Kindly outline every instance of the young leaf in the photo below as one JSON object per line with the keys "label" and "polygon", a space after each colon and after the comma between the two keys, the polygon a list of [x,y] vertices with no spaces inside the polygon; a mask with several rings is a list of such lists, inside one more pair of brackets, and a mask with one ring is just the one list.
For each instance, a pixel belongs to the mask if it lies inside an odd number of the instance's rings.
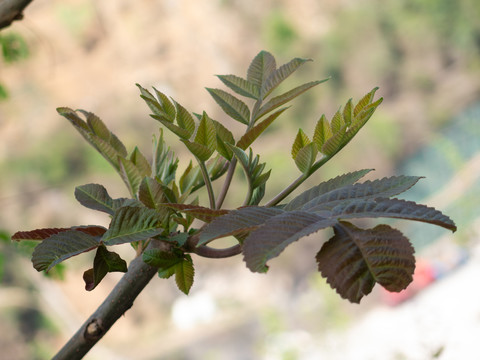
{"label": "young leaf", "polygon": [[200,120],[194,140],[195,143],[200,144],[206,147],[213,152],[216,147],[216,133],[215,126],[212,120],[208,116],[205,112],[204,112]]}
{"label": "young leaf", "polygon": [[323,146],[327,140],[329,140],[333,135],[333,133],[329,123],[325,116],[323,114],[317,123],[314,132],[313,141],[317,146],[317,150],[321,151]]}
{"label": "young leaf", "polygon": [[115,212],[107,232],[103,235],[102,240],[105,245],[113,245],[127,243],[135,241],[141,241],[160,234],[164,230],[158,227],[162,220],[159,216],[159,213],[152,209],[137,207],[122,207]]}
{"label": "young leaf", "polygon": [[108,251],[105,246],[98,246],[96,254],[94,260],[94,264],[93,268],[88,270],[84,272],[83,278],[85,283],[85,289],[89,291],[93,290],[109,272],[127,272],[127,264],[117,253]]}
{"label": "young leaf", "polygon": [[345,186],[353,184],[363,177],[369,172],[374,169],[366,169],[341,175],[324,182],[304,192],[296,197],[287,204],[283,209],[287,211],[300,209],[307,203],[311,200],[331,191]]}
{"label": "young leaf", "polygon": [[348,142],[345,138],[345,134],[347,130],[346,125],[337,130],[339,131],[334,132],[333,136],[326,140],[322,147],[320,151],[324,154],[331,157],[340,151]]}
{"label": "young leaf", "polygon": [[85,184],[87,185],[77,186],[75,189],[74,195],[78,202],[84,206],[91,209],[101,211],[113,215],[114,211],[113,206],[113,200],[108,193],[104,186],[97,184]]}
{"label": "young leaf", "polygon": [[315,143],[310,143],[300,149],[296,155],[295,159],[295,163],[298,169],[303,173],[307,173],[311,168],[315,161],[318,152]]}
{"label": "young leaf", "polygon": [[208,148],[207,146],[194,142],[187,141],[182,139],[182,142],[185,144],[189,151],[201,161],[207,161],[212,155],[215,150],[216,149]]}
{"label": "young leaf", "polygon": [[238,94],[247,97],[257,100],[259,97],[259,87],[240,77],[233,75],[216,75],[225,85]]}
{"label": "young leaf", "polygon": [[245,151],[256,139],[256,138],[266,130],[280,114],[284,112],[289,107],[285,107],[278,110],[266,118],[266,119],[259,123],[248,131],[241,137],[236,146]]}
{"label": "young leaf", "polygon": [[250,120],[250,111],[247,105],[242,101],[238,99],[232,95],[220,89],[207,88],[207,90],[220,107],[222,108],[225,113],[234,119],[244,124],[248,125]]}
{"label": "young leaf", "polygon": [[175,280],[178,288],[187,295],[188,295],[194,280],[194,268],[192,259],[190,255],[186,254],[180,263],[175,266]]}
{"label": "young leaf", "polygon": [[257,120],[269,112],[288,102],[310,89],[319,84],[328,80],[327,78],[323,80],[310,82],[299,86],[289,91],[278,96],[272,98],[262,106],[258,112],[255,117],[255,121]]}
{"label": "young leaf", "polygon": [[152,173],[152,177],[157,178],[166,186],[175,179],[176,172],[178,165],[179,160],[175,157],[175,153],[165,144],[163,137],[163,131],[164,130],[160,129],[160,135],[158,139],[154,136],[153,143],[153,148]]}
{"label": "young leaf", "polygon": [[363,296],[369,294],[377,282],[390,291],[400,291],[406,288],[411,281],[415,266],[414,250],[409,241],[401,232],[386,225],[379,225],[372,229],[366,230],[358,228],[347,222],[342,222],[334,227],[335,235],[323,245],[316,257],[319,270],[331,286],[339,293],[341,297],[358,304]]}
{"label": "young leaf", "polygon": [[47,272],[55,265],[75,255],[95,249],[101,244],[98,237],[92,236],[84,232],[72,230],[68,230],[53,235],[45,239],[35,247],[35,249],[32,255],[32,261],[34,268],[38,271],[46,270]]}
{"label": "young leaf", "polygon": [[303,64],[308,61],[313,61],[310,59],[295,58],[288,63],[281,66],[272,73],[266,80],[263,84],[261,91],[263,98],[267,97],[276,87],[295,71]]}
{"label": "young leaf", "polygon": [[345,127],[346,129],[346,124],[343,118],[342,112],[340,108],[334,115],[331,122],[331,127],[333,134],[335,134],[339,132],[342,127]]}
{"label": "young leaf", "polygon": [[138,191],[138,189],[143,178],[142,174],[136,166],[131,160],[120,158],[120,174],[125,183],[130,190],[131,195],[134,196]]}
{"label": "young leaf", "polygon": [[79,231],[85,233],[94,237],[101,237],[105,233],[106,229],[102,226],[91,225],[87,226],[79,226],[68,228],[48,228],[38,229],[30,231],[20,231],[15,233],[11,238],[12,240],[19,241],[41,241],[46,239],[56,234],[67,231]]}
{"label": "young leaf", "polygon": [[167,201],[165,195],[163,188],[165,188],[154,179],[147,177],[145,177],[140,184],[138,194],[138,198],[143,204],[149,208],[159,210],[163,207],[160,205]]}
{"label": "young leaf", "polygon": [[255,85],[260,89],[266,81],[269,76],[276,70],[276,63],[275,59],[272,54],[266,51],[260,51],[252,61],[247,71],[247,81]]}
{"label": "young leaf", "polygon": [[353,112],[354,117],[356,117],[365,107],[371,103],[374,97],[375,93],[378,89],[378,87],[376,87],[373,89],[362,98],[356,105]]}
{"label": "young leaf", "polygon": [[307,135],[304,133],[302,129],[299,129],[296,137],[292,146],[291,154],[293,159],[296,159],[298,152],[307,145],[311,142]]}
{"label": "young leaf", "polygon": [[168,129],[182,139],[188,139],[191,137],[191,133],[187,130],[183,129],[180,127],[168,121],[162,117],[155,115],[151,115],[151,117],[157,120]]}
{"label": "young leaf", "polygon": [[353,119],[354,118],[353,111],[352,99],[349,99],[345,106],[344,110],[343,111],[343,117],[344,123],[348,126],[350,126]]}
{"label": "young leaf", "polygon": [[176,115],[176,119],[178,126],[188,134],[187,140],[190,136],[194,133],[195,129],[195,123],[192,116],[191,115],[185,108],[175,101]]}
{"label": "young leaf", "polygon": [[135,147],[130,157],[130,161],[135,165],[139,172],[142,176],[150,176],[152,172],[152,170],[150,164],[143,154],[142,154],[138,148],[139,147]]}
{"label": "young leaf", "polygon": [[262,226],[257,229],[254,228],[248,237],[244,240],[243,247],[244,260],[248,268],[253,272],[265,272],[268,270],[267,261],[277,256],[283,251],[285,247],[303,237],[311,234],[321,229],[334,225],[338,221],[335,219],[328,219],[318,215],[301,211],[292,211],[281,213],[267,219]]}
{"label": "young leaf", "polygon": [[231,211],[227,214],[219,217],[214,220],[204,228],[199,237],[198,246],[204,245],[213,240],[224,237],[237,234],[254,229],[263,224],[268,219],[284,212],[283,210],[276,208],[270,208],[255,206],[250,206]]}

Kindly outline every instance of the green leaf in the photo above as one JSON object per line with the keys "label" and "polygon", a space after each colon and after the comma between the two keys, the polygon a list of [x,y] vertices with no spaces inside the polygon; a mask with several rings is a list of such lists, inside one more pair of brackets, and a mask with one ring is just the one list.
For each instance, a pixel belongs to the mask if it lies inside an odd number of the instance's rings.
{"label": "green leaf", "polygon": [[231,211],[227,214],[219,217],[214,220],[204,228],[199,237],[198,246],[204,245],[213,240],[224,237],[238,234],[243,232],[252,230],[263,224],[268,219],[284,212],[283,210],[276,208],[270,208],[255,206],[250,206]]}
{"label": "green leaf", "polygon": [[154,91],[159,103],[160,103],[164,113],[165,113],[168,119],[169,119],[172,123],[175,118],[177,111],[177,110],[175,106],[166,95],[159,91],[154,87]]}
{"label": "green leaf", "polygon": [[317,123],[314,132],[313,141],[317,146],[317,150],[321,151],[323,146],[325,142],[333,136],[333,133],[329,123],[325,116],[323,114]]}
{"label": "green leaf", "polygon": [[113,199],[109,195],[107,191],[104,186],[97,184],[85,184],[87,185],[77,186],[75,189],[74,195],[78,202],[84,206],[91,209],[101,211],[113,215],[114,211],[113,206]]}
{"label": "green leaf", "polygon": [[232,151],[230,149],[225,143],[231,144],[235,144],[235,140],[232,133],[224,126],[219,122],[212,119],[213,124],[215,128],[216,138],[216,149],[220,155],[221,155],[225,158],[230,161],[233,155]]}
{"label": "green leaf", "polygon": [[326,155],[332,157],[345,146],[349,141],[345,139],[345,135],[347,130],[346,124],[341,128],[337,130],[339,131],[334,132],[333,136],[326,140],[321,149],[321,152]]}
{"label": "green leaf", "polygon": [[225,113],[234,119],[244,124],[248,125],[250,121],[250,111],[247,105],[242,101],[230,94],[220,89],[207,88],[207,90],[220,107],[222,108]]}
{"label": "green leaf", "polygon": [[316,257],[319,270],[329,283],[342,297],[354,303],[359,303],[364,295],[369,294],[377,282],[390,291],[400,291],[404,289],[411,283],[415,265],[414,250],[409,241],[401,232],[386,225],[380,225],[368,230],[361,229],[347,222],[342,222],[334,227],[335,234],[329,241],[325,243]]}
{"label": "green leaf", "polygon": [[343,117],[341,109],[339,109],[334,115],[331,122],[331,128],[334,135],[339,132],[342,128],[345,128],[346,130],[346,125],[344,120]]}
{"label": "green leaf", "polygon": [[166,203],[166,198],[165,194],[163,190],[163,186],[154,179],[147,177],[145,177],[142,181],[139,187],[138,195],[138,199],[147,207],[152,209],[161,210],[162,208],[161,204]]}
{"label": "green leaf", "polygon": [[309,143],[309,144],[300,149],[296,155],[295,159],[295,163],[298,169],[303,173],[307,173],[311,168],[315,161],[318,152],[315,143]]}
{"label": "green leaf", "polygon": [[266,118],[266,119],[259,123],[248,131],[241,137],[236,146],[244,150],[248,148],[257,138],[261,134],[268,128],[279,115],[285,111],[289,107],[285,107],[278,110]]}
{"label": "green leaf", "polygon": [[363,177],[374,169],[365,169],[341,175],[324,182],[323,182],[316,186],[305,191],[296,197],[287,204],[283,209],[287,211],[300,209],[311,200],[336,189],[344,187],[344,186],[353,184]]}
{"label": "green leaf", "polygon": [[182,139],[188,139],[191,137],[191,133],[187,130],[183,129],[180,127],[168,121],[162,117],[160,117],[156,115],[151,115],[151,117],[157,120],[168,129]]}
{"label": "green leaf", "polygon": [[84,272],[83,278],[85,282],[85,289],[89,291],[93,290],[109,272],[127,272],[127,264],[117,253],[108,251],[105,246],[98,246],[96,254],[94,260],[94,264],[93,268],[88,270]]}
{"label": "green leaf", "polygon": [[190,138],[190,136],[194,133],[195,129],[195,123],[193,118],[189,112],[182,106],[179,103],[175,102],[176,114],[176,119],[178,126],[188,134],[188,138],[187,136],[186,139]]}
{"label": "green leaf", "polygon": [[404,192],[417,183],[422,177],[406,176],[402,175],[379,179],[362,183],[343,186],[329,191],[312,199],[303,205],[301,209],[307,211],[312,211],[319,212],[332,209],[339,204],[346,204],[350,201],[361,199],[365,199],[388,198]]}
{"label": "green leaf", "polygon": [[281,213],[267,219],[262,227],[253,230],[248,237],[244,240],[243,247],[244,260],[248,268],[253,272],[265,272],[268,270],[267,261],[277,256],[291,243],[303,237],[311,234],[321,229],[334,225],[338,221],[335,219],[328,219],[315,214],[301,211],[292,211]]}
{"label": "green leaf", "polygon": [[141,241],[160,234],[162,230],[159,226],[162,220],[159,216],[158,212],[152,209],[137,207],[127,207],[129,206],[120,208],[116,211],[111,221],[109,228],[102,238],[103,243],[106,245],[113,245],[127,243],[135,241]]}
{"label": "green leaf", "polygon": [[164,271],[170,268],[174,268],[178,264],[183,261],[183,253],[180,257],[176,254],[158,249],[149,249],[145,250],[142,256],[143,261],[151,266],[159,268],[159,271]]}
{"label": "green leaf", "polygon": [[153,150],[152,171],[152,176],[159,179],[166,187],[171,181],[175,180],[176,171],[178,167],[179,160],[175,157],[175,153],[165,144],[163,137],[163,131],[164,130],[160,129],[160,135],[158,139],[154,136],[153,143],[154,152]]}
{"label": "green leaf", "polygon": [[272,73],[266,80],[263,84],[261,91],[263,98],[267,97],[276,87],[295,71],[303,64],[308,61],[313,61],[310,59],[295,58],[288,63],[281,66]]}
{"label": "green leaf", "polygon": [[195,143],[203,145],[213,152],[216,147],[216,133],[215,126],[212,120],[208,116],[205,112],[204,112],[200,120],[194,140]]}
{"label": "green leaf", "polygon": [[371,103],[374,97],[375,93],[378,89],[378,87],[376,87],[373,89],[360,100],[356,105],[353,113],[355,118],[367,105],[369,105]]}
{"label": "green leaf", "polygon": [[135,147],[130,157],[130,161],[135,165],[139,172],[142,176],[150,176],[152,172],[152,170],[150,164],[143,154],[142,154],[138,148],[139,147]]}
{"label": "green leaf", "polygon": [[37,245],[32,255],[32,261],[34,268],[38,271],[49,270],[57,264],[73,256],[95,249],[101,244],[98,237],[92,236],[84,232],[73,230],[67,230],[53,235],[47,238]]}
{"label": "green leaf", "polygon": [[181,262],[176,265],[175,270],[175,280],[178,288],[183,292],[188,295],[194,280],[194,268],[192,259],[190,255],[186,254]]}
{"label": "green leaf", "polygon": [[293,159],[296,159],[298,152],[307,145],[311,142],[307,135],[304,133],[302,129],[299,129],[296,137],[292,146],[291,154]]}
{"label": "green leaf", "polygon": [[238,94],[247,97],[257,100],[259,97],[260,92],[259,91],[259,87],[240,77],[233,75],[216,75],[225,85]]}
{"label": "green leaf", "polygon": [[247,81],[255,85],[260,89],[264,84],[269,76],[276,70],[276,63],[275,59],[272,54],[266,51],[260,51],[252,61],[247,71]]}
{"label": "green leaf", "polygon": [[193,142],[188,141],[182,139],[182,141],[186,146],[190,152],[200,160],[203,161],[207,161],[212,155],[214,151],[215,150],[207,147],[207,146]]}
{"label": "green leaf", "polygon": [[260,118],[264,115],[271,111],[288,102],[310,89],[319,84],[328,80],[327,78],[323,80],[310,82],[299,86],[289,91],[278,96],[272,98],[262,106],[257,114],[256,113],[255,121]]}
{"label": "green leaf", "polygon": [[353,111],[352,99],[349,99],[345,106],[344,110],[343,111],[343,117],[344,123],[348,126],[350,126],[354,118]]}
{"label": "green leaf", "polygon": [[349,202],[343,202],[336,206],[331,211],[331,217],[335,217],[340,219],[361,218],[371,218],[384,217],[418,221],[432,224],[443,227],[454,232],[457,229],[454,222],[447,216],[435,209],[424,205],[416,204],[415,202],[396,199],[377,198],[375,199],[360,199]]}
{"label": "green leaf", "polygon": [[135,196],[138,191],[138,189],[143,178],[142,174],[133,162],[127,159],[120,158],[120,174],[125,183],[130,190],[131,196]]}

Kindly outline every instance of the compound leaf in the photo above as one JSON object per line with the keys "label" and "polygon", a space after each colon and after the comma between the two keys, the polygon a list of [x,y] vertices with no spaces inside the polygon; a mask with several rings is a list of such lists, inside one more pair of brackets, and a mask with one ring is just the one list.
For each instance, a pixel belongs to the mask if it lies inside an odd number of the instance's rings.
{"label": "compound leaf", "polygon": [[271,74],[262,85],[261,92],[264,98],[266,97],[282,82],[302,65],[308,61],[313,61],[310,59],[295,58],[287,63],[281,66],[272,73]]}
{"label": "compound leaf", "polygon": [[329,284],[339,293],[341,297],[358,304],[363,296],[369,294],[377,282],[390,291],[400,291],[406,288],[411,281],[415,266],[414,250],[409,241],[401,232],[386,225],[379,225],[372,229],[363,230],[347,222],[342,222],[334,226],[334,236],[324,244],[316,257],[318,268]]}

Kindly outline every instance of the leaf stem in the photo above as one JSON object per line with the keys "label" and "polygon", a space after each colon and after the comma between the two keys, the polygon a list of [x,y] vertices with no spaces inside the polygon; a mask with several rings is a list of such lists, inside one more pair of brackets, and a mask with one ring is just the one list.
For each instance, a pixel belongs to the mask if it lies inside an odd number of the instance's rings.
{"label": "leaf stem", "polygon": [[322,166],[334,156],[325,156],[319,160],[315,163],[313,165],[308,172],[304,173],[295,180],[287,187],[278,194],[268,202],[264,205],[267,207],[271,207],[276,205],[295,190],[299,186]]}
{"label": "leaf stem", "polygon": [[230,162],[228,171],[223,186],[219,195],[217,199],[217,201],[215,209],[220,209],[225,199],[232,181],[236,166],[237,162],[237,159],[233,156]]}
{"label": "leaf stem", "polygon": [[198,163],[201,170],[205,185],[208,193],[210,205],[210,208],[215,209],[215,197],[211,181],[209,176],[208,171],[205,165],[205,162],[200,160],[201,159],[196,158]]}

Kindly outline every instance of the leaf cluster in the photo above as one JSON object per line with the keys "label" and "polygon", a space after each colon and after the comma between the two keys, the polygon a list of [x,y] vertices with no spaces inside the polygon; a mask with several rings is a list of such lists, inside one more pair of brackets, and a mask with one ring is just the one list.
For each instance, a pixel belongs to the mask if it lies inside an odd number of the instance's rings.
{"label": "leaf cluster", "polygon": [[[319,271],[341,296],[353,302],[359,302],[377,283],[391,291],[401,291],[411,282],[415,264],[412,247],[408,239],[397,230],[387,225],[380,225],[370,229],[361,229],[349,221],[353,219],[387,217],[425,222],[456,231],[452,220],[435,209],[394,197],[413,186],[421,178],[412,176],[397,176],[358,183],[370,170],[355,171],[319,184],[288,201],[283,201],[303,182],[347,145],[372,116],[382,99],[375,99],[376,87],[355,103],[351,99],[328,120],[323,114],[316,123],[310,137],[300,128],[293,140],[291,156],[300,173],[298,178],[273,198],[261,205],[271,172],[250,147],[264,131],[288,109],[287,103],[326,80],[312,81],[278,94],[279,85],[300,67],[312,60],[297,58],[277,67],[275,57],[263,50],[252,60],[245,77],[233,75],[217,75],[221,82],[233,92],[211,88],[206,89],[226,115],[244,126],[243,134],[235,134],[221,122],[213,119],[206,112],[192,113],[175,100],[154,88],[150,91],[137,84],[140,95],[161,127],[159,136],[153,138],[152,154],[148,159],[136,146],[130,153],[117,136],[111,132],[99,117],[90,112],[62,107],[56,110],[112,165],[127,186],[130,197],[113,199],[101,184],[86,184],[75,188],[75,197],[84,207],[104,213],[111,218],[108,228],[92,225],[17,232],[12,239],[40,241],[32,255],[33,266],[39,271],[48,270],[72,256],[95,250],[93,267],[83,273],[87,291],[94,289],[107,273],[116,271],[127,272],[127,264],[110,246],[130,243],[145,262],[157,268],[160,278],[175,277],[176,285],[186,294],[193,284],[194,270],[192,254],[213,258],[227,257],[242,253],[247,267],[253,272],[267,272],[267,261],[276,257],[291,243],[327,227],[333,227],[334,236],[323,244],[316,256]],[[244,203],[232,210],[222,208],[233,177],[239,167],[247,179]],[[165,129],[178,137],[192,155],[192,159],[182,173],[178,171],[178,158],[166,144],[163,135]],[[210,246],[211,242],[226,236],[234,236],[238,243],[231,248],[219,249]],[[198,192],[201,188],[208,194],[209,206],[199,203]],[[215,193],[211,184],[215,181],[223,181],[219,192]],[[146,248],[151,241],[166,245],[161,248]]]}

